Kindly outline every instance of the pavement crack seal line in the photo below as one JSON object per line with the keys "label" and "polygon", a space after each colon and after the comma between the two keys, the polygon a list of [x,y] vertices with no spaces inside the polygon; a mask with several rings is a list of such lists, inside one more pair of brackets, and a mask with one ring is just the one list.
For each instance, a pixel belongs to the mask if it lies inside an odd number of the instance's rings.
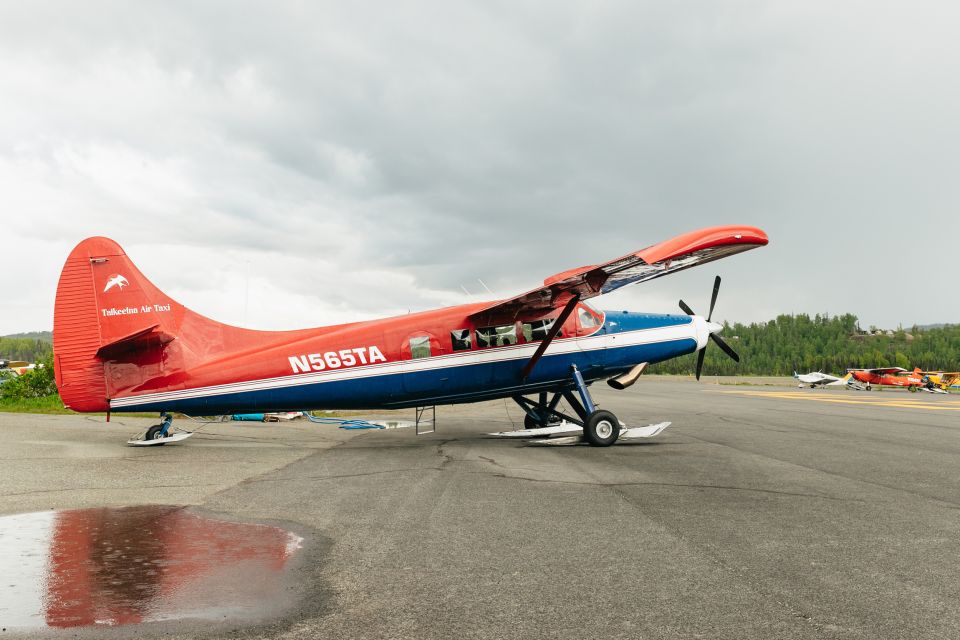
{"label": "pavement crack seal line", "polygon": [[951,509],[960,509],[960,502],[951,501],[944,498],[929,495],[910,489],[845,475],[837,472],[802,464],[768,455],[762,454],[705,438],[688,434],[683,434],[688,437],[705,443],[728,448],[749,455],[776,461],[791,466],[845,479],[852,482],[884,488],[923,498]]}
{"label": "pavement crack seal line", "polygon": [[465,460],[458,460],[453,455],[445,453],[444,447],[449,444],[458,440],[454,439],[447,439],[439,442],[436,446],[436,453],[443,458],[439,470],[445,470],[447,466],[455,462],[462,462]]}

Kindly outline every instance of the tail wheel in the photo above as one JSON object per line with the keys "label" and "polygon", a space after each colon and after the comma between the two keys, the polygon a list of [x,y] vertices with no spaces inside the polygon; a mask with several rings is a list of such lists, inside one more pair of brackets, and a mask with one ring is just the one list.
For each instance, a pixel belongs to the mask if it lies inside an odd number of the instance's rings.
{"label": "tail wheel", "polygon": [[[162,438],[163,437],[161,433],[163,426],[162,424],[151,426],[146,432],[144,439],[145,441],[149,441]],[[156,446],[162,446],[166,443],[160,443]]]}
{"label": "tail wheel", "polygon": [[608,411],[603,410],[599,410],[592,413],[587,419],[584,425],[584,436],[588,443],[594,446],[609,446],[615,443],[619,436],[620,430],[620,425],[618,420],[615,415]]}

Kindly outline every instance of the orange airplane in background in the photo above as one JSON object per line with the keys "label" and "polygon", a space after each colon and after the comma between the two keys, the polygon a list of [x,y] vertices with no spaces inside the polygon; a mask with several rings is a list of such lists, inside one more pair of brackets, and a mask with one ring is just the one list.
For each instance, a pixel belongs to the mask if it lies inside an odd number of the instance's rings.
{"label": "orange airplane in background", "polygon": [[887,367],[883,368],[863,369],[847,369],[854,379],[864,384],[867,391],[871,390],[872,385],[902,387],[914,392],[920,389],[933,392],[939,392],[929,381],[920,368],[915,368],[912,372],[901,367]]}

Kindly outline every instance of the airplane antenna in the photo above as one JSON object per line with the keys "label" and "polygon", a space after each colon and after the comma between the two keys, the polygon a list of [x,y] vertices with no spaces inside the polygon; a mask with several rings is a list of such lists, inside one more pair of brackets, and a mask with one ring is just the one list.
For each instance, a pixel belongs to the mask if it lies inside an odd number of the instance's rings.
{"label": "airplane antenna", "polygon": [[477,280],[487,291],[489,293],[492,295],[496,295],[484,282],[481,278],[477,278]]}
{"label": "airplane antenna", "polygon": [[246,259],[245,264],[246,277],[245,286],[244,308],[243,319],[243,326],[246,327],[247,325],[247,315],[248,311],[249,291],[250,267],[250,261]]}

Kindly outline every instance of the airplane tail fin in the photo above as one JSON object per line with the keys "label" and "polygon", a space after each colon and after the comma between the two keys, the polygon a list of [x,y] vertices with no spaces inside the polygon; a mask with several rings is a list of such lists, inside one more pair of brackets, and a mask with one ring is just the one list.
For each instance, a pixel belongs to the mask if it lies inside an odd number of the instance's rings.
{"label": "airplane tail fin", "polygon": [[64,265],[57,288],[54,313],[54,361],[56,382],[64,405],[79,411],[102,411],[108,409],[108,399],[116,386],[130,386],[141,381],[139,369],[149,367],[157,373],[173,373],[178,359],[164,346],[176,340],[188,310],[167,296],[144,277],[116,242],[104,237],[93,237],[83,241],[71,252]]}
{"label": "airplane tail fin", "polygon": [[57,288],[54,313],[54,370],[59,393],[64,404],[74,410],[84,412],[109,410],[111,398],[155,390],[183,388],[187,381],[187,371],[216,367],[220,358],[241,352],[256,352],[282,335],[288,337],[300,332],[280,332],[249,330],[220,323],[192,311],[166,295],[144,276],[115,241],[102,237],[92,237],[83,241],[74,248],[65,262]]}

